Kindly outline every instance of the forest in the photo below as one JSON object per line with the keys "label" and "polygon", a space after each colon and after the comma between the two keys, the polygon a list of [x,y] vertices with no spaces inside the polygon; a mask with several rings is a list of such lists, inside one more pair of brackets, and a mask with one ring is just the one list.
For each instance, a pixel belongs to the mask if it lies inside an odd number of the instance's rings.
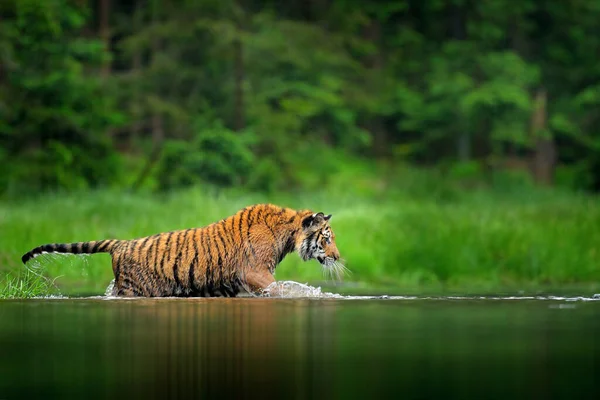
{"label": "forest", "polygon": [[353,0],[274,1],[270,0],[3,0],[0,4],[0,160],[0,193],[5,196],[44,191],[111,187],[162,191],[205,183],[222,187],[243,187],[257,191],[292,190],[327,184],[331,172],[359,160],[380,165],[402,165],[430,169],[444,176],[487,184],[506,174],[542,184],[592,192],[600,188],[600,138],[598,134],[600,94],[600,3],[594,0],[489,0],[403,0],[368,2]]}
{"label": "forest", "polygon": [[[1,289],[19,284],[8,277],[25,271],[19,257],[36,245],[53,242],[69,242],[114,237],[128,239],[181,228],[199,226],[221,219],[254,202],[270,202],[332,213],[339,247],[353,274],[348,280],[419,290],[426,284],[435,288],[521,288],[525,285],[598,285],[600,254],[596,250],[600,234],[600,136],[597,130],[600,125],[600,2],[593,0],[383,0],[377,1],[335,0],[1,0],[0,7],[0,228]],[[104,290],[112,274],[105,258],[49,264],[46,275],[93,294]],[[317,266],[306,267],[290,255],[277,278],[316,282],[322,278]]]}

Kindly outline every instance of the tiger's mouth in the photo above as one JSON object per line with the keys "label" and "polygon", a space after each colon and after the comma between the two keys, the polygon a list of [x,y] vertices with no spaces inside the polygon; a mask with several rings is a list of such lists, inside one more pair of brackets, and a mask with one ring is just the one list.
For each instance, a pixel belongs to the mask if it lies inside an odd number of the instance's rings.
{"label": "tiger's mouth", "polygon": [[317,256],[316,258],[322,266],[327,274],[333,279],[340,281],[343,275],[351,273],[344,265],[342,260],[337,260],[332,257]]}
{"label": "tiger's mouth", "polygon": [[336,264],[336,260],[332,257],[322,256],[317,256],[316,258],[323,267],[328,268],[332,268]]}

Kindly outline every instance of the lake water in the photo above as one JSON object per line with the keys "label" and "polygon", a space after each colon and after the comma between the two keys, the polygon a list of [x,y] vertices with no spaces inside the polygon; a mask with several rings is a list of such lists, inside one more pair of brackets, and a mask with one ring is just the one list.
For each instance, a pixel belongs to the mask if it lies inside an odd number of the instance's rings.
{"label": "lake water", "polygon": [[559,399],[600,398],[600,301],[583,298],[360,298],[320,298],[162,299],[125,300],[105,298],[10,300],[0,301],[0,399],[63,398],[258,398],[465,399]]}

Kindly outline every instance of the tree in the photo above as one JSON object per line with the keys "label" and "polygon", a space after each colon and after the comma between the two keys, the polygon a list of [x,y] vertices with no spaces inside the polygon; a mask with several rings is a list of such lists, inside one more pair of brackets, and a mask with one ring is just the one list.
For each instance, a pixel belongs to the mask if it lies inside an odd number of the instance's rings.
{"label": "tree", "polygon": [[120,116],[95,76],[86,74],[86,66],[99,65],[103,62],[102,42],[77,36],[85,21],[85,11],[68,0],[54,0],[42,3],[35,0],[3,1],[1,12],[5,21],[2,25],[1,62],[4,75],[2,82],[3,116],[0,126],[0,144],[4,151],[2,163],[12,167],[1,175],[0,187],[4,190],[31,189],[62,187],[74,187],[107,183],[113,180],[118,166],[109,139],[101,133],[120,122]]}

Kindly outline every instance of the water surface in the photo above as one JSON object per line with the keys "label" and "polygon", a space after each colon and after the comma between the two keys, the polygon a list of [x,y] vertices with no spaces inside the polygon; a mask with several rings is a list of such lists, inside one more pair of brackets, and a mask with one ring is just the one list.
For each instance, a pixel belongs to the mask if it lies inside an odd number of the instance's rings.
{"label": "water surface", "polygon": [[152,299],[122,300],[100,297],[81,299],[8,300],[0,302],[0,399],[59,398],[314,398],[481,399],[485,398],[516,399],[600,398],[600,301],[586,298],[401,298],[322,298]]}

